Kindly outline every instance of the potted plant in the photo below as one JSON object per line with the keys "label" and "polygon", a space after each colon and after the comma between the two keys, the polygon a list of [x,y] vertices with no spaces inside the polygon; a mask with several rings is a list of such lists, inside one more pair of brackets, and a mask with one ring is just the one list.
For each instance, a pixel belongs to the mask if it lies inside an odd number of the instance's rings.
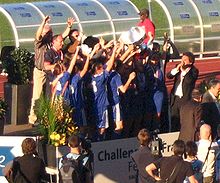
{"label": "potted plant", "polygon": [[1,98],[0,99],[0,135],[3,135],[4,129],[5,117],[7,109],[8,111],[8,106],[6,102]]}
{"label": "potted plant", "polygon": [[28,122],[28,116],[30,105],[31,105],[32,89],[31,80],[32,82],[32,76],[34,65],[34,55],[25,49],[21,48],[15,48],[3,57],[2,58],[2,65],[5,73],[7,73],[7,77],[8,81],[4,86],[4,96],[5,100],[9,106],[9,110],[6,115],[6,121],[7,123],[18,124],[23,124]]}
{"label": "potted plant", "polygon": [[41,96],[39,100],[37,101],[35,109],[35,112],[37,116],[37,122],[39,123],[38,128],[39,133],[42,135],[40,142],[41,147],[39,148],[41,152],[41,156],[44,158],[45,162],[48,166],[56,167],[56,159],[57,159],[56,155],[57,147],[59,146],[63,146],[67,145],[67,140],[70,135],[79,133],[78,128],[74,122],[72,116],[73,111],[69,106],[65,104],[63,98],[61,97],[56,98],[52,105],[50,99],[44,96]]}

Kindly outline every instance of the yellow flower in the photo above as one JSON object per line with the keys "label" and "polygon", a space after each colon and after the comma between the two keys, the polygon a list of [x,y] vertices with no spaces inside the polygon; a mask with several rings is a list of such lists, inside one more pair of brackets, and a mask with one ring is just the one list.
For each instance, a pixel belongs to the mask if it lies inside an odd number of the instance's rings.
{"label": "yellow flower", "polygon": [[54,140],[58,141],[59,139],[60,141],[60,134],[56,134],[54,138]]}
{"label": "yellow flower", "polygon": [[55,136],[58,134],[55,132],[53,132],[50,136],[51,141],[52,140],[55,140]]}
{"label": "yellow flower", "polygon": [[54,146],[58,147],[59,146],[59,142],[55,142],[54,145]]}

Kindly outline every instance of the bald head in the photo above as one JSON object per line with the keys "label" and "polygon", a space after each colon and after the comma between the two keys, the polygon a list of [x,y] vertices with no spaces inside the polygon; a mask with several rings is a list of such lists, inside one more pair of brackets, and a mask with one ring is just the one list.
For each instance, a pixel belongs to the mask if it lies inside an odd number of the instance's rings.
{"label": "bald head", "polygon": [[210,125],[206,124],[203,124],[200,128],[200,139],[209,140],[211,136],[211,129]]}

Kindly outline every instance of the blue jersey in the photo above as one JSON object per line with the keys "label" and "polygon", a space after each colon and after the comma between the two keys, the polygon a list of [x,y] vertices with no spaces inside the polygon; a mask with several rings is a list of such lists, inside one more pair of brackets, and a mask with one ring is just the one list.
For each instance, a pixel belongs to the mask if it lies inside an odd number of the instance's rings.
{"label": "blue jersey", "polygon": [[119,91],[118,91],[120,86],[122,86],[122,83],[120,74],[115,71],[112,71],[110,74],[108,81],[108,97],[110,105],[113,106],[119,103],[120,101],[119,95]]}
{"label": "blue jersey", "polygon": [[[55,95],[58,96],[60,96],[63,90],[65,85],[68,81],[70,77],[70,73],[68,72],[64,72],[62,77],[61,77],[57,83],[56,87],[56,91]],[[65,100],[69,101],[69,91],[68,86],[67,86],[64,92],[63,96]]]}
{"label": "blue jersey", "polygon": [[107,108],[107,107],[109,103],[108,104],[107,93],[107,79],[109,75],[108,71],[104,71],[104,72],[98,75],[96,75],[92,76],[92,84],[94,96],[95,101],[95,105],[98,109],[104,107],[102,108]]}
{"label": "blue jersey", "polygon": [[69,89],[70,87],[71,102],[71,106],[76,108],[80,108],[80,110],[83,106],[83,102],[82,87],[82,79],[80,75],[81,74],[75,74],[72,78],[70,84]]}

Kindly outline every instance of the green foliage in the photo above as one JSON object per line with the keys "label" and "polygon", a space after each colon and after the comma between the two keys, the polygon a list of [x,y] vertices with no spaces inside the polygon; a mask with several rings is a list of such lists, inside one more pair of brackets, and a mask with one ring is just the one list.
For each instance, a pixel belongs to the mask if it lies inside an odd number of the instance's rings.
{"label": "green foliage", "polygon": [[147,8],[148,8],[147,4],[147,0],[131,0],[131,2],[135,4],[135,7],[136,5],[138,9]]}
{"label": "green foliage", "polygon": [[47,144],[51,144],[55,146],[66,145],[68,137],[72,134],[74,134],[78,133],[78,129],[76,125],[73,120],[72,115],[73,110],[67,105],[64,102],[63,98],[61,97],[56,98],[52,105],[50,99],[44,96],[41,96],[39,100],[37,101],[35,109],[35,112],[37,116],[37,119],[39,123],[38,129],[43,138],[47,143]]}
{"label": "green foliage", "polygon": [[32,79],[33,70],[34,66],[34,55],[25,49],[21,48],[16,48],[16,49],[12,51],[4,58],[3,57],[2,64],[3,68],[8,75],[8,82],[10,83],[19,85],[26,84],[30,83]]}
{"label": "green foliage", "polygon": [[6,102],[1,98],[0,99],[0,119],[3,119],[5,116],[8,109],[8,106]]}

